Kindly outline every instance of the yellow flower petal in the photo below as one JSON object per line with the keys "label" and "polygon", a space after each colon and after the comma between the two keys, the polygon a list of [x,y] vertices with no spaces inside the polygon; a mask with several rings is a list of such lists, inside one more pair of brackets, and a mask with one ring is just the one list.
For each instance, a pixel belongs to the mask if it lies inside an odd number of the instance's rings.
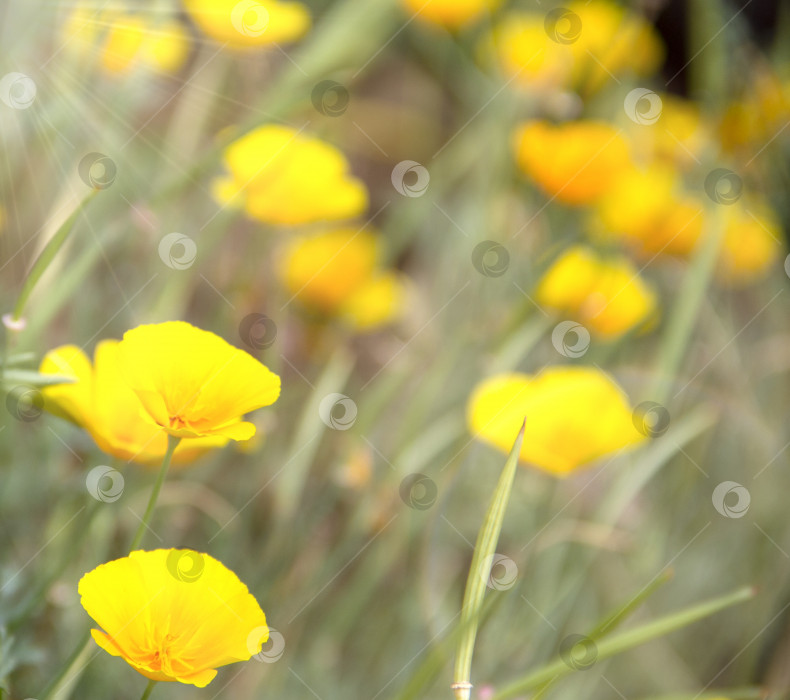
{"label": "yellow flower petal", "polygon": [[[39,371],[43,374],[57,374],[77,378],[75,383],[44,387],[43,392],[47,410],[78,424],[88,432],[102,451],[117,458],[150,466],[159,466],[167,448],[166,432],[153,421],[135,393],[123,378],[118,352],[119,341],[105,339],[96,346],[93,367],[83,352],[74,346],[63,346],[46,354]],[[224,446],[229,438],[213,435],[182,440],[173,457],[174,464],[183,464],[191,461],[210,449]]]}
{"label": "yellow flower petal", "polygon": [[536,300],[541,305],[559,312],[564,312],[602,338],[615,338],[643,323],[655,312],[657,302],[655,292],[640,278],[638,270],[624,257],[599,258],[592,250],[580,245],[566,250],[552,265],[541,280],[536,290]]}
{"label": "yellow flower petal", "polygon": [[40,373],[63,376],[76,380],[72,383],[49,386],[42,388],[46,410],[79,425],[85,425],[91,412],[92,372],[90,361],[81,348],[73,345],[64,345],[47,353],[43,359],[39,369]]}
{"label": "yellow flower petal", "polygon": [[120,361],[124,376],[153,420],[170,434],[185,437],[219,435],[239,440],[251,437],[254,433],[254,425],[238,421],[244,414],[272,403],[279,397],[281,379],[249,354],[232,346],[214,334],[196,328],[185,322],[168,322],[163,324],[144,325],[127,332],[119,345]]}
{"label": "yellow flower petal", "polygon": [[350,296],[343,305],[341,313],[343,318],[359,331],[372,330],[391,322],[396,319],[403,310],[405,301],[405,286],[402,277],[395,273],[382,273],[370,279]]}
{"label": "yellow flower petal", "polygon": [[501,0],[402,0],[402,3],[407,10],[415,14],[418,19],[455,29],[473,22],[500,4]]}
{"label": "yellow flower petal", "polygon": [[222,200],[237,199],[244,204],[248,216],[269,224],[290,226],[323,221],[334,221],[356,217],[368,207],[367,189],[361,181],[351,176],[349,163],[341,152],[329,144],[286,127],[267,124],[248,133],[229,145],[224,154],[229,176],[215,186],[215,192]]}
{"label": "yellow flower petal", "polygon": [[101,565],[81,578],[78,589],[83,607],[102,629],[91,631],[96,643],[113,656],[120,656],[143,675],[154,680],[173,681],[204,687],[214,678],[218,666],[246,660],[259,651],[268,634],[265,615],[252,595],[235,574],[209,555],[187,550],[162,549],[153,551],[134,551],[129,556]]}
{"label": "yellow flower petal", "polygon": [[478,384],[469,401],[467,412],[469,427],[474,436],[507,454],[510,449],[526,416],[525,436],[520,456],[522,460],[557,476],[564,476],[604,456],[634,445],[645,438],[634,427],[631,407],[619,386],[605,372],[589,367],[550,367],[535,376],[517,373],[498,375]]}
{"label": "yellow flower petal", "polygon": [[208,36],[232,48],[239,49],[263,47],[277,43],[294,41],[304,35],[310,27],[310,14],[303,4],[296,2],[281,2],[274,0],[184,0],[185,9],[201,30]]}
{"label": "yellow flower petal", "polygon": [[550,196],[566,204],[578,205],[592,203],[606,193],[617,174],[629,167],[631,163],[627,143],[615,128],[605,123],[589,121],[570,122],[556,125],[541,121],[532,121],[521,126],[516,133],[516,156],[519,167],[528,175]]}

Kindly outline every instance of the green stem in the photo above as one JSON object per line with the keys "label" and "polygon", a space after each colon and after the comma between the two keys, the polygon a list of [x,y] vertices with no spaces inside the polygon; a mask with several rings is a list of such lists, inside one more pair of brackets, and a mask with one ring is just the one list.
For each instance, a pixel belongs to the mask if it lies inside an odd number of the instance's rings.
{"label": "green stem", "polygon": [[675,302],[659,353],[656,379],[647,398],[664,405],[669,397],[671,386],[696,326],[696,321],[714,272],[724,232],[723,214],[720,208],[708,211],[709,222],[708,230],[698,246]]}
{"label": "green stem", "polygon": [[158,499],[159,494],[169,469],[173,454],[181,439],[168,434],[168,446],[161,465],[157,478],[150,495],[146,510],[130,547],[130,552],[138,548],[144,536],[146,530],[149,529],[149,524]]}
{"label": "green stem", "polygon": [[[69,696],[72,688],[85,666],[85,659],[89,651],[91,636],[87,635],[73,655],[69,658],[63,671],[60,672],[44,694],[44,700],[66,700]],[[168,446],[165,454],[155,483],[151,492],[146,510],[140,525],[130,546],[130,552],[138,548],[149,525],[158,497],[171,463],[173,454],[181,439],[168,434]],[[156,681],[151,681],[144,694],[144,699],[150,695]]]}
{"label": "green stem", "polygon": [[140,700],[148,700],[152,692],[154,687],[158,681],[150,680],[146,687],[146,688]]}

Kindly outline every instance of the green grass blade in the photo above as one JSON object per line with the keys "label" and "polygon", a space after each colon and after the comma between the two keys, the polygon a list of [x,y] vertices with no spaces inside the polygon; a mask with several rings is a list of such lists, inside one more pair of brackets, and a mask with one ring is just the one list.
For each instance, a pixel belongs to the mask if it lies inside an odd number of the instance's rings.
{"label": "green grass blade", "polygon": [[[696,622],[727,608],[751,599],[756,593],[756,589],[750,586],[700,604],[689,607],[606,639],[595,645],[596,661],[606,659]],[[574,671],[573,667],[561,656],[548,664],[507,685],[493,696],[492,700],[506,700],[538,688],[553,679],[557,679]]]}
{"label": "green grass blade", "polygon": [[86,205],[95,195],[96,189],[87,195],[60,227],[43,249],[31,268],[24,282],[13,311],[13,317],[15,321],[20,319],[30,295],[38,282],[64,244],[73,228],[75,221]]}
{"label": "green grass blade", "polygon": [[524,435],[525,424],[523,424],[506,462],[488,508],[482,527],[479,531],[464,594],[460,624],[463,630],[457,650],[453,682],[453,689],[458,700],[469,700],[471,688],[470,681],[472,659],[482,606],[490,573],[492,558],[495,553],[505,513],[510,497]]}

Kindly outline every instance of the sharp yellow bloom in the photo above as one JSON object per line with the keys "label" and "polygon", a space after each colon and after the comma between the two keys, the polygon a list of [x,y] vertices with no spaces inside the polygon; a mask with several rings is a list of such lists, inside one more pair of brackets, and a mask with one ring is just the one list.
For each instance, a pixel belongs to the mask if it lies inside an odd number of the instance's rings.
{"label": "sharp yellow bloom", "polygon": [[234,142],[226,149],[224,159],[230,176],[215,182],[215,194],[221,202],[243,204],[248,216],[268,224],[290,226],[325,221],[336,221],[355,217],[364,212],[368,204],[367,189],[361,181],[351,176],[348,161],[338,149],[316,138],[300,134],[288,127],[267,125],[251,131]]}
{"label": "sharp yellow bloom", "polygon": [[275,402],[280,392],[280,378],[249,354],[232,346],[220,337],[184,322],[167,322],[162,324],[144,325],[126,332],[118,347],[119,359],[123,376],[134,391],[152,420],[171,435],[182,437],[220,436],[235,440],[247,440],[255,434],[255,425],[239,420],[246,413]]}
{"label": "sharp yellow bloom", "polygon": [[459,28],[476,20],[499,5],[502,0],[401,0],[406,9],[413,13],[421,20],[444,26],[453,29]]}
{"label": "sharp yellow bloom", "polygon": [[[49,386],[42,389],[47,410],[77,424],[88,432],[102,451],[120,459],[152,466],[161,464],[167,448],[167,437],[165,431],[151,420],[137,396],[124,380],[118,357],[118,340],[104,340],[96,346],[93,365],[80,347],[70,345],[62,346],[47,353],[41,364],[40,372],[74,378],[74,383]],[[177,464],[189,462],[212,448],[223,447],[229,439],[220,435],[182,440],[174,453],[173,462]]]}
{"label": "sharp yellow bloom", "polygon": [[520,456],[521,460],[557,476],[564,476],[604,456],[635,445],[645,438],[636,430],[632,417],[632,409],[623,391],[609,375],[594,367],[548,367],[538,375],[514,373],[498,375],[484,381],[475,388],[467,407],[468,425],[474,436],[508,454],[526,416],[526,429]]}
{"label": "sharp yellow bloom", "polygon": [[276,43],[289,42],[299,39],[308,31],[311,23],[310,15],[306,6],[298,2],[281,2],[275,0],[184,0],[184,7],[192,19],[207,36],[232,48],[243,49],[271,46]]}
{"label": "sharp yellow bloom", "polygon": [[556,125],[543,121],[531,121],[521,126],[516,133],[516,156],[519,167],[541,187],[546,194],[566,204],[579,205],[592,203],[607,191],[617,174],[629,166],[631,162],[627,143],[615,128],[602,122],[586,121],[571,122]]}
{"label": "sharp yellow bloom", "polygon": [[308,308],[318,313],[343,319],[358,330],[372,329],[392,321],[402,310],[404,298],[404,285],[400,277],[394,273],[378,270],[379,246],[377,236],[370,232],[351,229],[339,229],[297,238],[289,243],[282,254],[281,277],[287,290]]}
{"label": "sharp yellow bloom", "polygon": [[216,675],[218,667],[249,659],[260,651],[269,634],[265,616],[256,600],[235,574],[209,555],[188,550],[160,549],[153,551],[134,551],[129,556],[103,564],[83,576],[78,586],[82,606],[101,629],[91,629],[92,637],[100,647],[112,655],[120,657],[145,677],[158,681],[175,681],[204,688]]}
{"label": "sharp yellow bloom", "polygon": [[553,263],[540,282],[536,291],[536,300],[543,306],[566,314],[600,337],[609,339],[618,337],[649,320],[655,314],[657,303],[656,293],[640,278],[638,270],[623,256],[599,257],[593,250],[578,245],[566,251]]}

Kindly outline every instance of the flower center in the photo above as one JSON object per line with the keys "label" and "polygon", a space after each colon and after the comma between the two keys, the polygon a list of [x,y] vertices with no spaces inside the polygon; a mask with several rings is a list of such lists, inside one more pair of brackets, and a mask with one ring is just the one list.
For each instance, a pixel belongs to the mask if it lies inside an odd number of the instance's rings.
{"label": "flower center", "polygon": [[187,421],[180,415],[176,415],[174,416],[170,416],[169,420],[171,428],[176,428],[180,429],[186,427]]}
{"label": "flower center", "polygon": [[172,634],[167,634],[161,642],[158,649],[154,654],[154,666],[158,666],[160,670],[166,673],[171,673],[170,647],[175,638]]}

